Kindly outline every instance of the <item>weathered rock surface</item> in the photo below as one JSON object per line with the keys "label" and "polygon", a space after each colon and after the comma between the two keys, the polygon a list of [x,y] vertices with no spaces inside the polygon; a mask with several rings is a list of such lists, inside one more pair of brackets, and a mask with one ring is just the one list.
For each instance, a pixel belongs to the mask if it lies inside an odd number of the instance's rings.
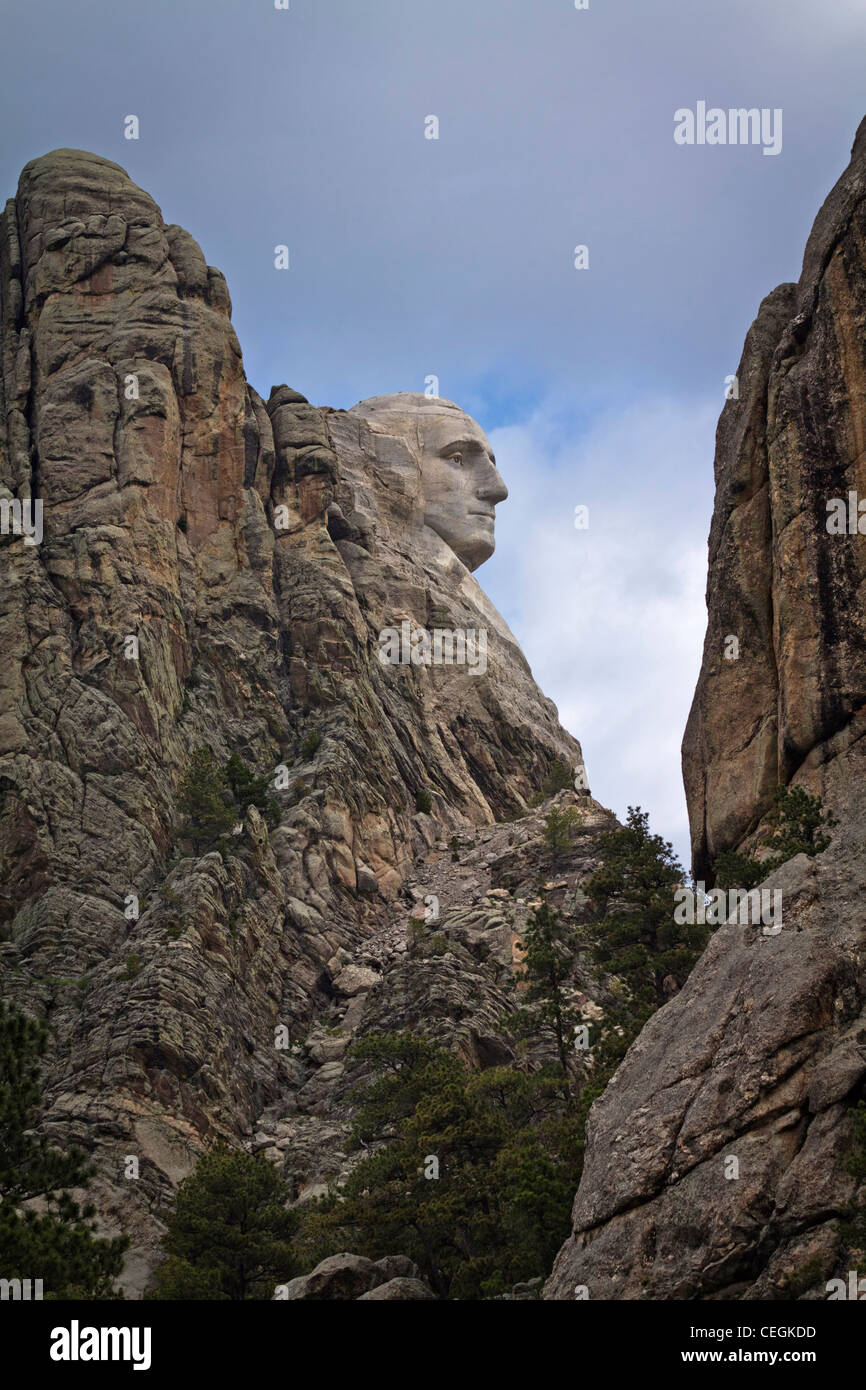
{"label": "weathered rock surface", "polygon": [[[0,500],[43,503],[42,543],[5,529],[0,539],[0,857],[0,964],[3,994],[52,1023],[46,1131],[85,1146],[99,1167],[93,1196],[105,1231],[126,1230],[134,1240],[123,1284],[130,1297],[145,1288],[158,1252],[161,1208],[203,1149],[221,1137],[265,1152],[285,1170],[301,1202],[345,1175],[353,1067],[344,1060],[348,1041],[368,1027],[418,1026],[453,1043],[483,1066],[509,1054],[501,1023],[513,1005],[512,930],[504,902],[477,903],[494,879],[472,843],[507,815],[493,854],[541,834],[531,803],[556,762],[581,765],[580,749],[535,685],[517,644],[471,574],[492,547],[492,509],[505,493],[479,427],[449,403],[386,397],[343,413],[317,409],[284,385],[264,402],[246,381],[224,278],[116,164],[81,151],[58,150],[27,165],[0,227],[0,404]],[[227,853],[178,857],[175,789],[193,750],[204,744],[222,761],[235,751],[260,775],[289,770],[275,828],[251,809]],[[382,664],[380,631],[487,628],[486,668]],[[410,879],[455,911],[435,948],[409,938]],[[456,427],[468,438],[466,466],[445,448]],[[591,832],[611,816],[582,797]],[[124,1179],[128,1155],[139,1158],[139,1180]],[[459,864],[445,846],[460,837]]]}
{"label": "weathered rock surface", "polygon": [[[776,936],[730,921],[719,929],[680,994],[650,1020],[590,1115],[585,1169],[574,1206],[574,1234],[561,1251],[544,1297],[637,1298],[826,1298],[826,1280],[852,1267],[836,1223],[856,1188],[844,1165],[852,1140],[849,1106],[866,1094],[866,936],[864,835],[864,581],[866,537],[827,533],[827,500],[866,489],[866,122],[858,132],[849,168],[826,200],[807,245],[801,281],[768,295],[748,336],[739,372],[739,398],[727,402],[719,425],[708,591],[709,620],[703,663],[682,753],[697,875],[710,874],[714,857],[726,847],[750,848],[777,784],[795,783],[819,795],[838,820],[829,849],[813,860],[799,854],[765,881],[783,892],[783,930]],[[739,659],[724,656],[727,637],[738,637]]]}
{"label": "weathered rock surface", "polygon": [[435,1296],[429,1286],[419,1279],[412,1278],[398,1277],[378,1286],[366,1293],[361,1295],[359,1301],[426,1301],[433,1300]]}
{"label": "weathered rock surface", "polygon": [[[827,198],[807,243],[800,283],[782,285],[766,298],[747,338],[737,375],[739,398],[727,401],[717,430],[716,501],[710,537],[707,630],[702,667],[683,746],[683,769],[691,819],[695,871],[705,873],[717,852],[743,842],[769,808],[776,786],[795,778],[818,790],[822,766],[862,736],[866,695],[866,638],[862,597],[866,557],[861,535],[829,535],[827,501],[866,495],[866,372],[862,334],[866,311],[866,121],[857,132],[850,165]],[[725,657],[727,636],[737,637],[739,657]]]}
{"label": "weathered rock surface", "polygon": [[418,1278],[416,1266],[406,1256],[389,1256],[374,1262],[364,1257],[349,1253],[343,1253],[325,1259],[307,1275],[291,1280],[280,1295],[284,1300],[343,1301],[347,1300],[398,1301],[429,1301],[436,1297],[428,1285]]}

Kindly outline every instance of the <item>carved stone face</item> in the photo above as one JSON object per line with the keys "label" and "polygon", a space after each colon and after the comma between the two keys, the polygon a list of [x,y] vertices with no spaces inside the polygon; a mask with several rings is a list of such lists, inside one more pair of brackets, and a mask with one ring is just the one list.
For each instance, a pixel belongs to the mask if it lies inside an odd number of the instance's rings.
{"label": "carved stone face", "polygon": [[463,412],[449,412],[441,415],[431,415],[422,422],[421,480],[424,499],[424,522],[452,548],[468,569],[474,570],[494,553],[495,504],[507,498],[507,489],[497,470],[490,445],[480,427]]}
{"label": "carved stone face", "polygon": [[405,441],[417,461],[420,475],[419,519],[447,544],[470,571],[477,568],[494,553],[495,504],[508,497],[508,491],[498,471],[489,441],[475,421],[451,402],[409,393],[376,398],[359,404],[352,410],[365,416],[377,431]]}

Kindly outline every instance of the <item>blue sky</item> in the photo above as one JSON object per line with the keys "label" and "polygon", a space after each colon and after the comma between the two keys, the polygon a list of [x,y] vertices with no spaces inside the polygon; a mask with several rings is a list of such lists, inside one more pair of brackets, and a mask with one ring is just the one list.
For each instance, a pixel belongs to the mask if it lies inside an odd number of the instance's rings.
{"label": "blue sky", "polygon": [[[798,276],[806,237],[822,200],[843,168],[865,106],[866,9],[860,0],[619,0],[593,0],[580,12],[570,0],[297,0],[284,12],[270,0],[86,0],[5,0],[0,17],[0,171],[8,197],[26,160],[63,144],[93,150],[119,162],[160,203],[165,219],[187,227],[228,279],[248,376],[262,394],[283,380],[317,403],[345,407],[369,395],[419,389],[435,373],[441,394],[465,406],[490,434],[512,498],[499,508],[497,553],[478,576],[521,640],[539,682],[583,744],[592,791],[619,813],[640,802],[684,856],[687,842],[678,749],[700,659],[715,420],[759,300],[778,283]],[[783,109],[783,150],[772,158],[754,146],[679,146],[673,141],[674,111],[704,100],[711,106]],[[291,270],[274,270],[276,244],[290,246]],[[591,507],[588,531],[572,526],[577,504]],[[589,270],[574,270],[575,245],[589,246]],[[140,139],[123,139],[127,114],[139,116]],[[424,139],[428,115],[439,117],[439,140]]]}

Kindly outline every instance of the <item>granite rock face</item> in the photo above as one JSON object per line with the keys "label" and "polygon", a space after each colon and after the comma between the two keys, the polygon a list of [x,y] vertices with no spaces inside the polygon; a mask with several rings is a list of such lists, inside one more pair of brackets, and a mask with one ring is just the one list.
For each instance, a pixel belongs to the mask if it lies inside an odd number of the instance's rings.
{"label": "granite rock face", "polygon": [[[220,1137],[270,1152],[304,1200],[345,1168],[347,1041],[366,1026],[423,1026],[485,1064],[506,1054],[499,1022],[512,1006],[511,927],[500,906],[482,901],[494,878],[474,842],[506,815],[517,819],[501,836],[540,842],[540,823],[528,806],[557,762],[582,767],[580,750],[534,682],[517,644],[470,572],[492,549],[492,510],[505,493],[479,428],[451,404],[387,397],[341,413],[316,408],[284,385],[264,401],[246,381],[224,277],[116,164],[82,151],[60,150],[28,164],[1,220],[0,289],[2,320],[0,467],[0,859],[0,966],[3,994],[52,1023],[46,1131],[84,1145],[99,1166],[94,1196],[104,1229],[134,1238],[123,1286],[132,1297],[146,1286],[157,1251],[161,1206],[201,1152]],[[271,827],[251,808],[227,852],[180,857],[175,791],[193,751],[204,744],[222,761],[236,751],[258,775],[283,776],[278,824]],[[381,632],[486,630],[484,666],[383,663]],[[454,907],[454,951],[411,955],[410,913],[439,877],[466,886]],[[462,531],[449,469],[464,468],[451,446],[463,437],[478,514]],[[42,536],[20,534],[31,502],[42,504]],[[610,816],[584,795],[589,827],[609,824]],[[139,1159],[139,1180],[125,1180],[127,1157]],[[453,836],[467,874],[454,876]]]}
{"label": "granite rock face", "polygon": [[866,536],[828,532],[828,502],[866,489],[866,121],[857,133],[850,166],[824,203],[808,243],[800,282],[769,294],[748,335],[738,374],[739,397],[726,403],[717,434],[715,509],[710,540],[707,636],[699,681],[683,747],[696,876],[710,878],[714,857],[725,848],[752,849],[777,785],[802,785],[838,817],[829,849],[814,859],[798,854],[762,885],[782,890],[782,930],[774,936],[730,918],[715,934],[681,992],[649,1021],[590,1116],[586,1162],[574,1209],[574,1228],[545,1289],[546,1298],[825,1298],[827,1280],[854,1267],[838,1233],[837,1219],[856,1190],[844,1163],[853,1143],[849,1107],[866,1093],[866,863],[863,859],[866,659],[863,589]]}
{"label": "granite rock face", "polygon": [[[776,786],[797,779],[818,790],[824,765],[861,737],[866,699],[866,641],[862,596],[866,558],[861,536],[828,533],[828,501],[866,496],[866,365],[862,340],[866,312],[866,122],[858,130],[849,167],[828,196],[808,240],[799,284],[782,285],[766,298],[749,333],[737,375],[739,398],[727,401],[717,430],[716,499],[710,537],[707,632],[701,672],[682,748],[696,872],[705,873],[720,850],[739,845],[754,831],[769,807]],[[737,638],[739,656],[726,655],[727,638]]]}

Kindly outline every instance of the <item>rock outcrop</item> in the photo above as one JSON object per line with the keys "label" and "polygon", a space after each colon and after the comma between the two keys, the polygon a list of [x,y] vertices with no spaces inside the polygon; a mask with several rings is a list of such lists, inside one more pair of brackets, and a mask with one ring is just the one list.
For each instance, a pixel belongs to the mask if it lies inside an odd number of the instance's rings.
{"label": "rock outcrop", "polygon": [[862,597],[866,555],[860,535],[831,534],[827,528],[831,499],[866,498],[866,376],[862,329],[866,316],[866,122],[858,130],[850,164],[821,209],[808,242],[799,283],[782,285],[765,299],[747,337],[736,379],[738,396],[727,401],[717,430],[716,499],[709,546],[708,623],[702,667],[683,745],[683,769],[690,814],[695,870],[703,875],[720,851],[743,843],[769,810],[776,786],[797,779],[818,789],[823,767],[862,737],[866,705],[866,638]]}
{"label": "rock outcrop", "polygon": [[[718,930],[680,994],[650,1020],[590,1116],[586,1164],[574,1208],[574,1234],[560,1254],[545,1297],[688,1299],[826,1297],[826,1280],[850,1267],[836,1221],[856,1190],[844,1163],[853,1141],[848,1107],[865,1093],[866,1059],[863,808],[866,659],[863,589],[866,541],[856,526],[857,502],[866,485],[866,121],[857,133],[850,165],[822,207],[806,249],[801,279],[768,295],[748,336],[737,376],[738,392],[725,406],[717,436],[715,509],[710,540],[707,635],[702,669],[682,750],[696,874],[708,880],[721,850],[753,848],[778,784],[803,786],[837,816],[830,847],[816,858],[798,854],[765,881],[783,893],[783,928],[777,935],[730,920]],[[854,530],[839,534],[828,528],[835,498],[854,506]]]}
{"label": "rock outcrop", "polygon": [[[366,1026],[418,1026],[451,1041],[484,1066],[509,1054],[500,1021],[513,1006],[512,935],[521,910],[485,898],[494,868],[474,841],[509,816],[492,859],[541,838],[533,801],[556,764],[582,768],[580,749],[535,685],[518,645],[471,574],[492,548],[493,507],[505,494],[481,430],[451,403],[387,396],[341,413],[317,408],[283,385],[265,403],[246,381],[224,277],[116,164],[80,151],[60,150],[28,164],[2,218],[0,641],[0,964],[3,994],[51,1023],[46,1132],[84,1145],[99,1167],[93,1196],[105,1231],[126,1230],[134,1240],[122,1285],[132,1297],[146,1287],[157,1251],[161,1207],[203,1149],[220,1137],[270,1152],[304,1201],[346,1168],[348,1041]],[[175,792],[193,751],[203,745],[273,779],[280,816],[272,827],[251,807],[227,853],[181,854]],[[410,957],[410,913],[441,878],[446,949]],[[418,632],[476,634],[456,662],[417,663]],[[409,637],[409,664],[383,660],[382,630]],[[589,838],[611,815],[582,795]],[[25,534],[29,504],[41,504],[43,535]],[[129,1156],[139,1159],[139,1179],[126,1180]]]}
{"label": "rock outcrop", "polygon": [[343,1301],[348,1299],[386,1301],[428,1301],[436,1298],[432,1291],[418,1276],[417,1267],[406,1257],[386,1257],[375,1262],[350,1253],[343,1253],[325,1259],[307,1275],[291,1280],[278,1295],[284,1300]]}

